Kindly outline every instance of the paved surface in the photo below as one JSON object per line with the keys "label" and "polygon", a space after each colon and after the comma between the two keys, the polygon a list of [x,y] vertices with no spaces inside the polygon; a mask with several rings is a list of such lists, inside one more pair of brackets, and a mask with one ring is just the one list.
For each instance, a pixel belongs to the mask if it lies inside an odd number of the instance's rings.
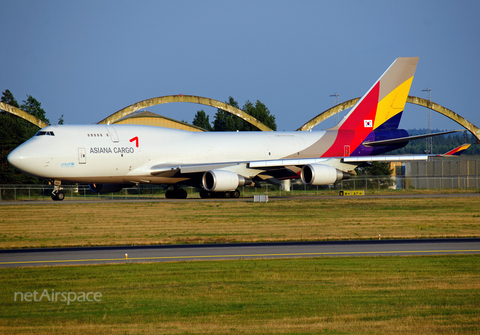
{"label": "paved surface", "polygon": [[[104,247],[67,248],[37,249],[0,250],[0,267],[48,266],[101,264],[135,262],[153,262],[207,260],[236,259],[311,257],[354,256],[387,256],[461,254],[480,254],[480,239],[436,239],[414,240],[381,240],[359,241],[313,242],[271,243],[179,245],[157,246]],[[128,259],[124,255],[128,253]]]}
{"label": "paved surface", "polygon": [[[54,201],[47,198],[44,200],[32,200],[10,201],[0,201],[0,206],[17,205],[36,205],[53,204],[57,205],[68,204],[99,203],[128,203],[151,202],[197,202],[220,201],[238,201],[253,202],[253,197],[243,198],[225,198],[203,199],[198,198],[186,199],[174,199],[158,198],[150,199],[146,198],[142,199],[111,199],[104,195],[103,197],[93,198],[86,200],[70,200],[67,196],[64,201]],[[286,200],[297,200],[334,199],[361,199],[384,198],[425,198],[466,197],[480,197],[480,193],[438,193],[436,194],[400,194],[378,195],[350,196],[342,196],[334,195],[328,196],[320,195],[316,196],[312,195],[304,196],[281,196],[269,195],[269,201]]]}

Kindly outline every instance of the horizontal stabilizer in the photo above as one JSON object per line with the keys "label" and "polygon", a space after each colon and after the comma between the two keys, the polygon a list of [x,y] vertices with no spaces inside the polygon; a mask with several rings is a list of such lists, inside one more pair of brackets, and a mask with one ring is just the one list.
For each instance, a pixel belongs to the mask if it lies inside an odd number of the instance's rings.
{"label": "horizontal stabilizer", "polygon": [[362,143],[363,145],[367,147],[378,146],[385,146],[389,145],[402,143],[414,140],[430,137],[463,131],[464,130],[453,130],[455,131],[451,131],[435,133],[426,134],[410,136],[406,137],[395,138],[386,140],[372,141],[366,141]]}
{"label": "horizontal stabilizer", "polygon": [[352,163],[373,162],[391,162],[395,161],[404,162],[409,161],[428,160],[429,155],[390,155],[388,156],[356,156],[344,157],[343,160],[346,163]]}

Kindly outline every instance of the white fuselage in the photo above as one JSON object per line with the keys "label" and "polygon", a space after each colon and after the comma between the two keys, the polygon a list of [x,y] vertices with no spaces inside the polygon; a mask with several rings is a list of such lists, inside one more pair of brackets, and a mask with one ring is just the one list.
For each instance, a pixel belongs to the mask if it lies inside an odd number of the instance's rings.
{"label": "white fuselage", "polygon": [[129,125],[59,125],[43,128],[41,132],[14,150],[8,157],[10,163],[25,172],[43,178],[75,182],[104,183],[143,182],[162,183],[174,183],[179,181],[170,178],[152,176],[151,167],[160,165],[183,164],[202,164],[232,162],[246,162],[287,158],[306,158],[305,150],[317,143],[324,135],[326,131],[310,132],[194,132],[147,126]]}

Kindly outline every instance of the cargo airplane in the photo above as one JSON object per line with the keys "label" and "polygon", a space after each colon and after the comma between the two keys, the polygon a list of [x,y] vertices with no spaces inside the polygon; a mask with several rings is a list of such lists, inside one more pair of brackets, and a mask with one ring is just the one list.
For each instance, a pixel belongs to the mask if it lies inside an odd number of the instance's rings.
{"label": "cargo airplane", "polygon": [[92,191],[106,193],[119,191],[123,188],[137,184],[166,184],[174,187],[166,192],[166,198],[187,198],[187,193],[181,186],[193,186],[201,189],[200,194],[202,198],[218,196],[239,197],[237,187],[245,185],[256,186],[262,180],[279,186],[279,180],[300,177],[303,183],[310,185],[328,185],[349,177],[357,166],[375,161],[395,161],[426,160],[429,155],[393,156],[378,156],[383,153],[405,146],[409,140],[433,135],[409,136],[405,130],[398,128],[417,64],[418,57],[397,59],[339,123],[332,128],[322,131],[266,132],[193,132],[150,126],[130,125],[59,125],[44,127],[33,137],[12,151],[8,157],[9,163],[28,174],[51,180],[54,184],[52,200],[64,200],[61,182],[88,183]]}

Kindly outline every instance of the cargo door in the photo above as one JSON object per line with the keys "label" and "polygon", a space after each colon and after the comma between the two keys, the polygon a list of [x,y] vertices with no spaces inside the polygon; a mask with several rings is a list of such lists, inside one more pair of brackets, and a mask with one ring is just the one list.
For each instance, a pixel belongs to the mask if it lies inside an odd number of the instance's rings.
{"label": "cargo door", "polygon": [[108,131],[110,137],[112,141],[116,143],[119,142],[118,136],[114,127],[110,126],[106,127]]}
{"label": "cargo door", "polygon": [[79,164],[86,164],[86,152],[85,148],[78,148],[78,158]]}

